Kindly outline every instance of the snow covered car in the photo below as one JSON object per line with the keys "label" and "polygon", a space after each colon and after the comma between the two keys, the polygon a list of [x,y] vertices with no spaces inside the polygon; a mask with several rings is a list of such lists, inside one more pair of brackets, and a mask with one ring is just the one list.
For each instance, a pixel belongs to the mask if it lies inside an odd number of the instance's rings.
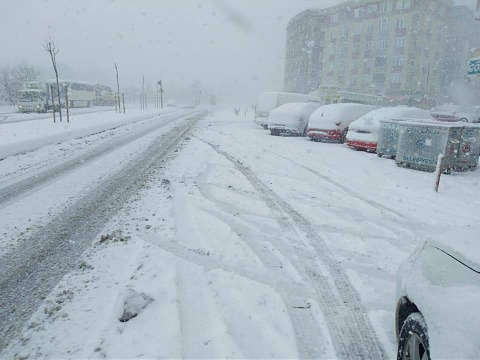
{"label": "snow covered car", "polygon": [[309,119],[311,114],[320,107],[320,103],[309,103],[300,102],[296,103],[289,103],[281,106],[271,111],[268,120],[268,127],[272,135],[287,134],[305,136]]}
{"label": "snow covered car", "polygon": [[256,105],[254,122],[258,125],[263,126],[266,130],[268,127],[268,119],[271,111],[276,108],[280,106],[288,103],[299,102],[315,102],[315,103],[319,102],[319,99],[315,97],[303,94],[282,92],[263,92],[259,97]]}
{"label": "snow covered car", "polygon": [[366,114],[357,120],[351,123],[346,138],[346,144],[351,148],[358,150],[363,150],[375,152],[377,147],[378,135],[381,120],[410,118],[412,120],[434,120],[428,111],[414,107],[400,106],[394,107],[387,107],[374,110]]}
{"label": "snow covered car", "polygon": [[455,122],[459,121],[461,122],[476,123],[480,123],[480,110],[478,107],[470,106],[465,106],[446,104],[433,109],[431,113],[434,118],[439,121],[450,122]]}
{"label": "snow covered car", "polygon": [[397,301],[395,323],[398,345],[397,359],[480,359],[480,228],[447,233],[428,241],[415,251],[400,267],[397,277]]}
{"label": "snow covered car", "polygon": [[367,105],[347,103],[341,103],[337,104],[331,104],[319,107],[310,117],[306,135],[312,140],[325,141],[331,141],[343,143],[345,139],[350,124],[362,116],[375,109],[375,107]]}

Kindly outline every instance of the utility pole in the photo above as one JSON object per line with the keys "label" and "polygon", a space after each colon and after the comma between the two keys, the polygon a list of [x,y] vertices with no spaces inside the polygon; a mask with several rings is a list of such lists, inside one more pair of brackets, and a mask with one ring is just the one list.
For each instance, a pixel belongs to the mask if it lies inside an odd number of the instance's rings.
{"label": "utility pole", "polygon": [[118,106],[119,114],[121,111],[121,107],[120,109],[121,103],[120,103],[121,101],[120,97],[119,84],[119,77],[117,65],[115,62],[116,75],[117,83],[118,102]]}
{"label": "utility pole", "polygon": [[157,100],[158,98],[158,93],[160,93],[160,99],[161,109],[163,109],[163,89],[162,80],[159,80],[157,83]]}
{"label": "utility pole", "polygon": [[146,99],[144,89],[144,77],[142,74],[142,109],[145,110],[146,108]]}
{"label": "utility pole", "polygon": [[429,86],[430,68],[430,61],[428,62],[427,71],[426,81],[425,90],[425,95],[424,93],[425,101],[425,109],[429,108],[428,107],[428,90]]}
{"label": "utility pole", "polygon": [[69,108],[68,91],[68,84],[66,84],[65,87],[65,95],[66,109],[67,119],[67,123],[69,123]]}

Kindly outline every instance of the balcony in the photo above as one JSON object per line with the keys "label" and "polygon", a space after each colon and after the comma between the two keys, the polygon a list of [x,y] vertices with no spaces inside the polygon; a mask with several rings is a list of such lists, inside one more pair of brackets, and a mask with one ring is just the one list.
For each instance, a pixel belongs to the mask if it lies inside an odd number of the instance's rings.
{"label": "balcony", "polygon": [[403,66],[401,65],[399,66],[393,66],[392,69],[392,73],[401,73],[403,69]]}

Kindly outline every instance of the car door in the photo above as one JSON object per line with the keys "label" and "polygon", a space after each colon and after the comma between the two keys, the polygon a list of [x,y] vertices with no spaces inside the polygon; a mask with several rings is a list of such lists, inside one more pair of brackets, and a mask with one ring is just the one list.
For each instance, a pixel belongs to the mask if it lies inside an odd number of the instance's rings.
{"label": "car door", "polygon": [[426,321],[430,345],[431,358],[480,358],[480,343],[477,338],[480,331],[480,273],[460,261],[454,256],[434,245],[426,245],[416,262],[408,283],[407,293],[410,301],[414,302]]}

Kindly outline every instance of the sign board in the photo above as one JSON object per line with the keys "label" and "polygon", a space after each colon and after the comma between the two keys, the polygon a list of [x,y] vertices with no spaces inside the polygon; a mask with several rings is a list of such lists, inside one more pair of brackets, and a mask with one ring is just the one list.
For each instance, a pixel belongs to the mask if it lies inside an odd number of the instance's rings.
{"label": "sign board", "polygon": [[480,76],[480,57],[476,57],[471,59],[468,61],[468,76],[472,77],[473,76]]}

